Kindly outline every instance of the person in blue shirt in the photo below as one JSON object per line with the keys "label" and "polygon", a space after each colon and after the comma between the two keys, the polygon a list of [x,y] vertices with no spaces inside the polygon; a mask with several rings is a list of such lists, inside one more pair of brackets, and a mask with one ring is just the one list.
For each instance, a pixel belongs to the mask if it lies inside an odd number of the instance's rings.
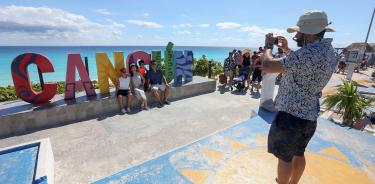
{"label": "person in blue shirt", "polygon": [[[147,77],[148,83],[150,86],[151,91],[152,95],[156,98],[159,103],[158,107],[160,108],[164,106],[164,104],[169,105],[170,103],[167,99],[169,95],[170,88],[166,80],[161,71],[157,69],[156,62],[152,60],[150,64],[151,68],[150,71],[147,72]],[[163,92],[161,96],[159,93],[159,91]]]}

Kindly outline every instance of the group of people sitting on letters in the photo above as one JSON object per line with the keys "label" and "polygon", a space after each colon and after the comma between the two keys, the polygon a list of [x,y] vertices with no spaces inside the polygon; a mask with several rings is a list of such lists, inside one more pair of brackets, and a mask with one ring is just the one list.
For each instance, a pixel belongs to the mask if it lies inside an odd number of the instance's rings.
{"label": "group of people sitting on letters", "polygon": [[[139,67],[134,63],[130,64],[129,69],[129,74],[124,67],[120,70],[122,74],[118,81],[116,88],[116,93],[117,99],[121,109],[121,113],[127,113],[131,112],[131,108],[133,95],[135,95],[140,102],[141,109],[146,110],[150,110],[147,102],[146,92],[149,92],[157,99],[159,109],[165,105],[170,105],[170,103],[167,99],[169,95],[170,86],[168,84],[161,70],[158,69],[155,61],[152,60],[150,63],[150,70],[147,70],[144,65],[144,61],[140,59],[139,63]],[[127,101],[127,108],[124,104],[124,99],[128,100]],[[159,95],[159,91],[163,92]]]}

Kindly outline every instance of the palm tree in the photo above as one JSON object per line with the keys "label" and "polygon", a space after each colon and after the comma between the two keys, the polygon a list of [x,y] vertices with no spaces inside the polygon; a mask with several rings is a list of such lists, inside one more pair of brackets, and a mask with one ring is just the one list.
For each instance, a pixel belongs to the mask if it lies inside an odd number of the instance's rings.
{"label": "palm tree", "polygon": [[361,95],[357,91],[356,82],[350,81],[342,80],[343,84],[339,85],[335,94],[329,95],[324,99],[323,104],[327,106],[327,110],[333,110],[343,115],[343,123],[349,126],[353,126],[354,121],[361,119],[364,115],[366,109],[372,106],[372,102],[374,102],[375,98],[371,98],[367,99]]}

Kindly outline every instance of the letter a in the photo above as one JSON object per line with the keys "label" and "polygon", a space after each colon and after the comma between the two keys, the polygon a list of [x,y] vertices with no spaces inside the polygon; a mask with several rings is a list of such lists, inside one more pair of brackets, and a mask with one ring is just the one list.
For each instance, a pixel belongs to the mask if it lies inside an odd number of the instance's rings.
{"label": "letter a", "polygon": [[[67,68],[65,86],[65,100],[74,99],[75,99],[75,92],[77,88],[77,86],[83,86],[86,92],[87,96],[91,96],[96,95],[95,91],[89,76],[83,64],[82,58],[81,58],[80,54],[70,54],[68,55]],[[76,81],[76,68],[81,79],[78,81]]]}

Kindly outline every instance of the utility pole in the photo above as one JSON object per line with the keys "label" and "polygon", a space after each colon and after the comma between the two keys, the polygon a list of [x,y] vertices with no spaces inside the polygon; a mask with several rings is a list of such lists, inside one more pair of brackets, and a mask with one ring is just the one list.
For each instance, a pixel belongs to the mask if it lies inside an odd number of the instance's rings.
{"label": "utility pole", "polygon": [[[360,63],[354,64],[349,64],[348,69],[348,73],[346,77],[347,80],[351,80],[354,70],[355,65],[356,66],[360,66],[361,62],[365,59],[366,54],[367,44],[368,38],[371,30],[372,24],[374,17],[375,13],[375,9],[374,7],[373,11],[369,26],[368,30],[364,44],[363,56],[359,62]],[[360,68],[357,69],[360,70]]]}
{"label": "utility pole", "polygon": [[373,20],[374,18],[375,12],[375,8],[374,8],[372,16],[368,30],[367,35],[365,41],[365,46],[367,43],[369,35],[372,25]]}
{"label": "utility pole", "polygon": [[364,52],[362,60],[365,59],[366,55],[367,44],[370,31],[371,31],[372,23],[374,18],[375,12],[375,8],[374,8],[371,20],[370,21],[369,27],[368,30],[365,41],[364,46]]}

